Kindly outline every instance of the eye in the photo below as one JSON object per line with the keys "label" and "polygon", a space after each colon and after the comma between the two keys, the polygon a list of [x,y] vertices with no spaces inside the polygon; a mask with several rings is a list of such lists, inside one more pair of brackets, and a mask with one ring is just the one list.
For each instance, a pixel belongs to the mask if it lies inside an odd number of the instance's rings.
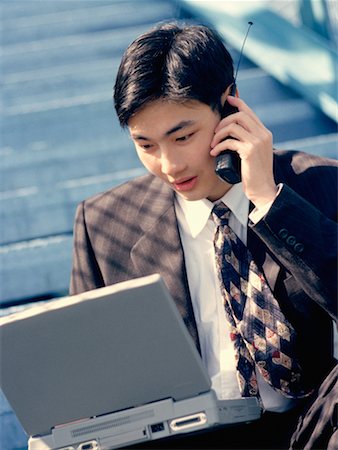
{"label": "eye", "polygon": [[154,147],[155,148],[154,144],[150,143],[147,143],[135,142],[136,147],[140,150],[144,152],[148,152],[153,151]]}
{"label": "eye", "polygon": [[148,150],[152,148],[154,146],[151,144],[144,144],[139,146],[141,147],[141,148],[145,150]]}
{"label": "eye", "polygon": [[176,138],[177,143],[178,142],[182,142],[186,141],[191,137],[192,137],[194,133],[190,133],[190,134],[180,137]]}

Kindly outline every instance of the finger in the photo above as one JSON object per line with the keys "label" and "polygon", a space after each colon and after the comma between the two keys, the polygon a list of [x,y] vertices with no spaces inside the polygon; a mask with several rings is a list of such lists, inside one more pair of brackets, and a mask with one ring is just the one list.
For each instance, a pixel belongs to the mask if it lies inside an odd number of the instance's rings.
{"label": "finger", "polygon": [[[242,152],[253,139],[252,135],[240,126],[236,125],[231,127],[233,128],[230,137],[228,133],[225,138],[219,141],[215,141],[211,146],[211,150],[210,154],[214,156],[225,150],[231,149]],[[233,146],[230,148],[229,145]]]}
{"label": "finger", "polygon": [[223,129],[230,125],[235,123],[241,126],[248,131],[252,133],[258,132],[265,129],[264,125],[256,118],[249,114],[242,111],[237,113],[230,115],[225,118],[221,120],[215,129],[215,136]]}
{"label": "finger", "polygon": [[228,125],[223,122],[223,127],[219,128],[215,134],[213,138],[211,143],[211,147],[213,147],[226,138],[231,137],[241,140],[251,140],[265,135],[269,131],[260,123],[256,123],[252,117],[243,112],[235,114],[237,117],[235,122],[230,119],[230,123]]}
{"label": "finger", "polygon": [[239,111],[245,113],[250,117],[258,124],[261,126],[264,126],[260,119],[259,118],[253,110],[246,104],[244,100],[238,97],[230,96],[229,97],[229,102],[232,106],[236,106]]}
{"label": "finger", "polygon": [[229,115],[221,120],[217,127],[216,126],[215,132],[219,131],[221,127],[235,120],[239,122],[243,118],[243,113],[241,116],[241,112],[245,113],[244,117],[250,117],[255,125],[264,126],[260,120],[254,112],[249,107],[243,100],[238,97],[228,96],[227,99],[231,105],[237,107],[239,112]]}
{"label": "finger", "polygon": [[240,111],[246,112],[248,114],[254,117],[258,118],[254,112],[245,102],[242,98],[229,95],[227,98],[227,102],[228,101],[230,105],[234,106]]}
{"label": "finger", "polygon": [[239,142],[239,141],[235,139],[230,138],[225,141],[224,141],[217,145],[210,151],[210,155],[214,157],[215,157],[225,150],[231,150],[236,152],[240,154],[242,147],[243,144]]}
{"label": "finger", "polygon": [[251,127],[247,126],[245,127],[239,123],[235,122],[221,128],[214,136],[210,145],[213,148],[219,143],[229,138],[234,138],[241,141],[249,139],[251,133],[251,128],[255,130],[258,128],[254,126],[254,123],[251,123]]}

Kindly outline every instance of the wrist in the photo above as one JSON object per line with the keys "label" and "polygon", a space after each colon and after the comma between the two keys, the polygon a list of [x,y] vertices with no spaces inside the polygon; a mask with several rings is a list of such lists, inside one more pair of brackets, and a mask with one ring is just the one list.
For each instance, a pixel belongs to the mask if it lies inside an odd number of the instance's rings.
{"label": "wrist", "polygon": [[283,185],[284,184],[280,183],[277,186],[277,193],[274,198],[274,199],[268,202],[263,206],[259,207],[255,207],[253,211],[250,213],[249,217],[250,221],[254,224],[257,224],[269,211],[276,198],[279,194],[282,189]]}
{"label": "wrist", "polygon": [[250,199],[251,201],[254,205],[256,209],[260,209],[266,207],[266,205],[271,204],[275,199],[279,192],[279,189],[277,185],[274,185],[263,191],[258,195],[253,198]]}

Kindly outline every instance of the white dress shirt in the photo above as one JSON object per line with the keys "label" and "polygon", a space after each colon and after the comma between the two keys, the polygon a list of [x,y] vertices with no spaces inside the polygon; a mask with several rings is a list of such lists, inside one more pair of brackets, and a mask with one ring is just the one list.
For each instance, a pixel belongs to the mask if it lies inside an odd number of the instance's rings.
{"label": "white dress shirt", "polygon": [[[206,199],[195,201],[186,201],[181,196],[176,196],[175,208],[183,247],[189,287],[199,336],[202,357],[212,382],[212,387],[220,399],[238,398],[241,396],[237,380],[235,354],[233,344],[230,340],[229,326],[226,320],[222,298],[216,269],[213,239],[216,227],[211,217],[211,211],[214,204]],[[247,241],[247,225],[249,209],[249,201],[243,191],[242,182],[233,186],[221,199],[231,210],[229,225],[245,245]],[[294,406],[294,401],[283,396],[271,388],[260,375],[257,369],[257,378],[260,394],[266,410],[282,412]],[[255,210],[250,215],[250,219],[256,222],[268,211],[270,204],[262,211]]]}

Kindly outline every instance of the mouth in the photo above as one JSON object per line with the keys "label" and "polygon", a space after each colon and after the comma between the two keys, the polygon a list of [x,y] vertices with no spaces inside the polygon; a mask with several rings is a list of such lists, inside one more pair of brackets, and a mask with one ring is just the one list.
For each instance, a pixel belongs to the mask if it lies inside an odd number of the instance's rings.
{"label": "mouth", "polygon": [[178,180],[174,181],[173,184],[176,190],[181,191],[187,191],[193,189],[197,181],[197,176],[193,176],[195,177],[191,177]]}

